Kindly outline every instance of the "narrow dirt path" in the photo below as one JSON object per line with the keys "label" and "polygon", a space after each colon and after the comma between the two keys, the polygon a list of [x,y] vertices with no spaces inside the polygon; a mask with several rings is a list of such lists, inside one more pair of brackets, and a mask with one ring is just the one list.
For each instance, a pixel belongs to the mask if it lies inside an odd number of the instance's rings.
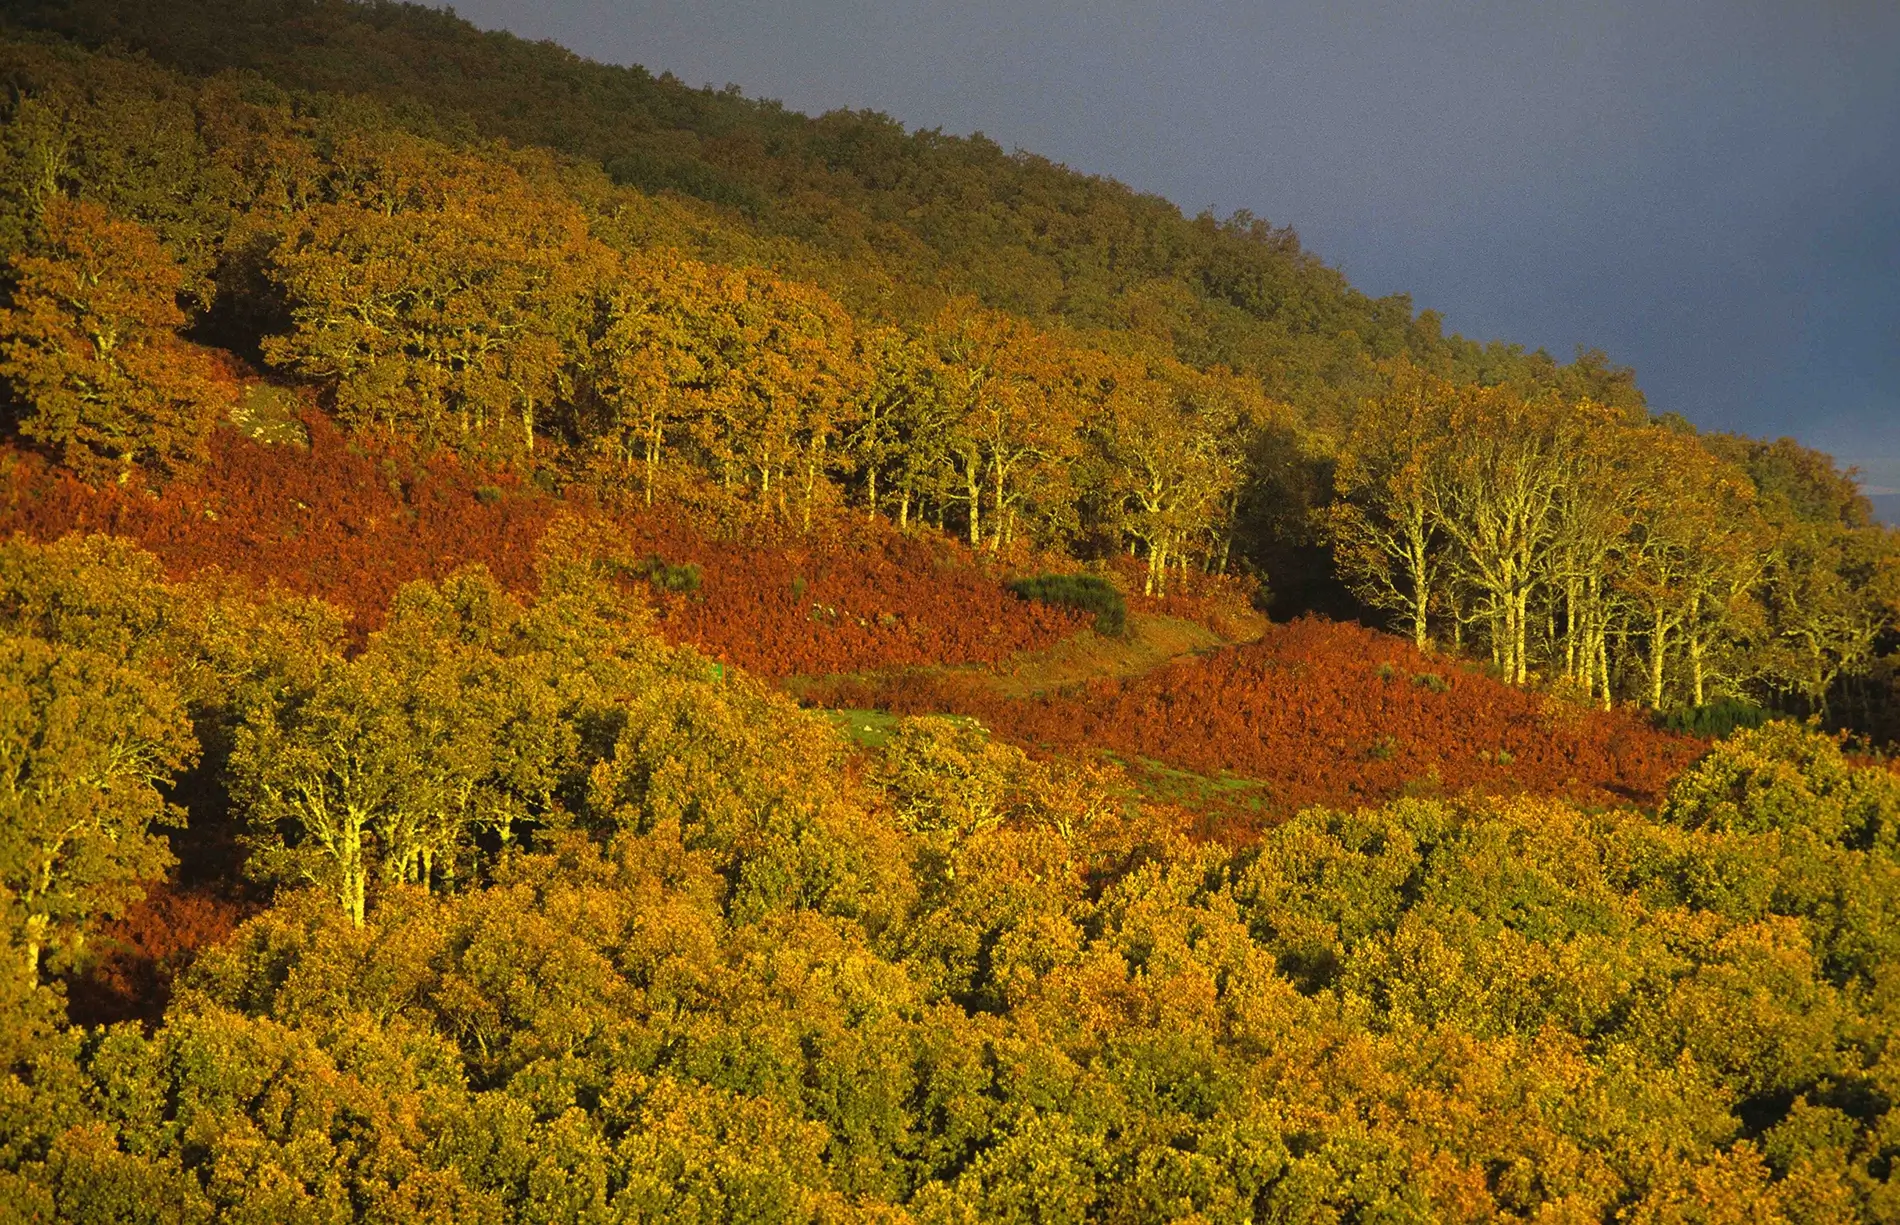
{"label": "narrow dirt path", "polygon": [[989,676],[996,691],[1006,697],[1025,697],[1096,679],[1125,679],[1142,675],[1186,655],[1207,653],[1237,641],[1249,641],[1259,633],[1237,639],[1225,638],[1202,624],[1168,615],[1132,613],[1127,618],[1128,633],[1124,639],[1107,638],[1089,629],[1039,651],[1022,653],[978,672]]}
{"label": "narrow dirt path", "polygon": [[[1025,698],[1098,679],[1127,679],[1137,677],[1185,656],[1206,654],[1225,646],[1257,640],[1267,624],[1265,617],[1246,624],[1241,634],[1228,638],[1195,621],[1163,614],[1130,612],[1125,637],[1110,639],[1088,628],[1042,650],[1020,653],[998,663],[900,670],[905,673],[953,674],[980,680],[1002,697]],[[786,690],[799,697],[833,678],[791,677],[785,681]],[[862,673],[857,678],[871,682],[894,673]]]}

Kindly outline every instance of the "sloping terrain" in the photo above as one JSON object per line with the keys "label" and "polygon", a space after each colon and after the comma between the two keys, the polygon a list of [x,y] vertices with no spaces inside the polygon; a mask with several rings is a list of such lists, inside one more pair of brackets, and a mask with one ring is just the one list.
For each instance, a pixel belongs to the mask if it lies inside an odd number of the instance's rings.
{"label": "sloping terrain", "polygon": [[569,513],[601,526],[621,553],[699,572],[693,590],[649,590],[668,638],[763,676],[850,671],[939,663],[983,663],[1050,646],[1083,625],[1075,613],[1011,596],[969,551],[934,533],[907,536],[880,523],[844,522],[811,537],[770,523],[714,524],[666,510],[615,510],[557,497],[506,472],[489,472],[344,436],[321,415],[309,414],[308,446],[259,444],[233,431],[219,431],[212,464],[156,494],[138,487],[93,487],[23,451],[0,451],[0,533],[49,540],[74,531],[128,536],[157,555],[175,578],[216,567],[332,602],[351,612],[358,634],[375,629],[402,583],[439,578],[468,563],[484,564],[505,586],[522,593],[535,588],[538,544],[556,516]]}
{"label": "sloping terrain", "polygon": [[1601,804],[1656,801],[1665,779],[1694,755],[1696,741],[1655,731],[1639,714],[1572,708],[1417,652],[1407,642],[1360,627],[1313,620],[1266,627],[1206,597],[1137,602],[1126,638],[1101,637],[1076,612],[1013,597],[978,556],[931,530],[908,533],[850,518],[809,536],[768,523],[718,524],[674,510],[614,509],[560,497],[510,475],[349,438],[313,412],[302,419],[307,444],[267,444],[221,430],[212,465],[155,493],[134,486],[96,488],[19,450],[0,456],[0,532],[47,540],[74,531],[125,534],[154,552],[177,578],[215,567],[342,605],[362,635],[376,628],[399,586],[478,562],[514,591],[533,591],[539,545],[555,517],[568,514],[601,528],[622,554],[698,573],[691,591],[643,585],[666,637],[760,676],[791,679],[800,696],[825,706],[971,715],[1013,741],[1063,754],[1115,753],[1128,762],[1262,784],[1267,808],[1284,815],[1311,803],[1365,803],[1408,792],[1531,791]]}
{"label": "sloping terrain", "polygon": [[1243,779],[1265,784],[1267,805],[1282,816],[1312,804],[1353,805],[1409,794],[1532,793],[1559,795],[1591,805],[1655,804],[1670,777],[1701,753],[1700,741],[1657,731],[1639,712],[1587,709],[1502,683],[1456,661],[1423,656],[1404,640],[1354,625],[1306,619],[1269,627],[1259,641],[1175,658],[1137,675],[1105,675],[1044,694],[973,671],[925,670],[872,678],[840,678],[807,687],[805,697],[821,704],[916,714],[945,712],[974,717],[1011,741],[1059,754],[1104,750],[1216,779]]}

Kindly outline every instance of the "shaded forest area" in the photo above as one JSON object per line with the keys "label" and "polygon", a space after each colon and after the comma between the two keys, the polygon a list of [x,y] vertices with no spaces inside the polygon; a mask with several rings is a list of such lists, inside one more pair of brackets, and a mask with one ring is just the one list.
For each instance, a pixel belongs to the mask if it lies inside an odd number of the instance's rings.
{"label": "shaded forest area", "polygon": [[[861,114],[805,115],[490,33],[416,5],[322,0],[0,3],[0,396],[0,908],[0,1204],[41,1221],[1880,1221],[1899,1217],[1900,779],[1890,767],[1900,552],[1832,459],[1793,444],[1705,434],[1647,409],[1630,370],[1456,338],[1402,297],[1372,300],[1264,220],[1200,217],[1033,156]],[[1036,691],[996,683],[1026,653],[1090,649],[1165,613],[1203,646],[1154,667]]]}

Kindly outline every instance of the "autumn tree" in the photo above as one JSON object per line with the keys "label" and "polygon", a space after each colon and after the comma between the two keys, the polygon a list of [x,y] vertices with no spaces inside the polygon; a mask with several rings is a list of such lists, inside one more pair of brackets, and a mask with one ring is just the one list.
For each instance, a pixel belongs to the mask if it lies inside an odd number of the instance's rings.
{"label": "autumn tree", "polygon": [[1433,496],[1436,517],[1456,549],[1460,580],[1473,591],[1486,618],[1494,661],[1515,684],[1529,680],[1530,604],[1551,540],[1554,507],[1560,496],[1563,442],[1548,404],[1528,402],[1507,388],[1468,389],[1456,398],[1446,423],[1450,442]]}
{"label": "autumn tree", "polygon": [[96,650],[55,644],[9,631],[0,635],[0,885],[4,885],[9,936],[24,958],[19,971],[36,984],[45,954],[76,952],[94,920],[114,915],[142,894],[140,882],[158,878],[173,861],[164,839],[154,826],[182,824],[182,813],[166,802],[162,790],[195,756],[196,746],[178,694],[159,678]]}
{"label": "autumn tree", "polygon": [[440,157],[416,140],[393,138],[351,147],[357,160],[334,189],[337,196],[287,220],[282,240],[271,254],[270,275],[288,304],[292,329],[263,344],[269,361],[334,387],[338,412],[350,424],[411,428],[446,441],[474,441],[514,420],[517,426],[501,437],[508,449],[532,450],[535,431],[584,335],[589,294],[605,260],[577,207],[537,191],[508,168],[466,157]]}
{"label": "autumn tree", "polygon": [[[944,493],[964,505],[969,543],[997,548],[1013,539],[1017,511],[1030,493],[1032,474],[1065,486],[1066,462],[1077,450],[1087,371],[1056,339],[1008,316],[983,310],[966,300],[945,308],[930,332],[950,420],[945,456],[955,481]],[[990,525],[986,537],[983,526],[986,502]]]}
{"label": "autumn tree", "polygon": [[1374,607],[1392,609],[1403,616],[1415,645],[1423,651],[1430,641],[1429,618],[1441,585],[1445,530],[1436,520],[1442,450],[1451,443],[1445,431],[1454,394],[1452,385],[1404,363],[1389,369],[1390,389],[1364,403],[1334,471],[1337,499],[1327,513],[1337,562],[1360,597]]}
{"label": "autumn tree", "polygon": [[1663,705],[1666,667],[1673,640],[1692,626],[1696,644],[1706,642],[1701,614],[1717,612],[1747,584],[1758,564],[1758,537],[1749,531],[1753,491],[1741,473],[1722,463],[1690,437],[1649,426],[1635,441],[1644,451],[1643,482],[1618,581],[1632,603],[1635,623],[1647,646],[1645,700],[1652,708]]}
{"label": "autumn tree", "polygon": [[760,504],[774,507],[781,517],[788,515],[788,486],[795,486],[800,496],[802,523],[807,530],[831,452],[863,376],[853,351],[850,317],[822,290],[759,273],[725,269],[712,296],[712,308],[695,325],[714,363],[709,411],[701,421],[698,434],[723,471],[739,470],[755,487]]}
{"label": "autumn tree", "polygon": [[849,429],[842,442],[862,481],[867,514],[875,518],[887,497],[897,501],[895,520],[905,529],[927,484],[930,471],[942,462],[946,418],[936,366],[921,341],[893,327],[865,329],[859,336],[859,359],[866,371]]}
{"label": "autumn tree", "polygon": [[314,884],[328,892],[358,926],[365,919],[370,881],[440,886],[455,880],[479,832],[509,840],[520,821],[550,809],[559,760],[573,751],[575,732],[558,718],[555,687],[543,675],[545,655],[516,648],[522,609],[483,572],[473,569],[436,585],[412,584],[400,593],[389,622],[357,658],[327,660],[310,683],[257,704],[238,731],[232,766],[239,796],[250,812],[260,874]]}
{"label": "autumn tree", "polygon": [[715,273],[708,266],[662,251],[628,259],[604,287],[590,351],[595,389],[606,406],[606,420],[598,427],[600,434],[629,464],[637,453],[644,466],[644,498],[651,506],[669,433],[690,422],[696,407],[704,413],[716,356],[700,336]]}
{"label": "autumn tree", "polygon": [[1566,409],[1560,426],[1565,442],[1559,496],[1554,507],[1553,539],[1549,560],[1549,605],[1562,611],[1562,673],[1586,696],[1598,698],[1606,708],[1613,702],[1610,669],[1610,633],[1617,620],[1618,591],[1613,577],[1645,486],[1640,476],[1643,459],[1642,433],[1631,428],[1623,414],[1584,400]]}
{"label": "autumn tree", "polygon": [[1110,376],[1113,385],[1095,419],[1094,433],[1103,456],[1102,481],[1120,529],[1140,543],[1148,563],[1143,593],[1165,595],[1168,564],[1208,540],[1227,511],[1242,474],[1237,443],[1246,393],[1220,372],[1204,375],[1168,362],[1151,371],[1128,361]]}
{"label": "autumn tree", "polygon": [[1782,513],[1776,516],[1766,536],[1771,546],[1760,556],[1766,640],[1757,659],[1761,674],[1773,688],[1795,695],[1808,711],[1827,714],[1830,693],[1838,681],[1868,669],[1882,636],[1900,622],[1900,550],[1891,531],[1877,526],[1844,527],[1824,522],[1804,522]]}
{"label": "autumn tree", "polygon": [[183,281],[176,264],[147,228],[111,215],[98,205],[59,196],[45,201],[36,242],[13,262],[13,305],[0,312],[0,377],[10,385],[20,408],[19,429],[24,436],[59,451],[74,468],[93,478],[113,474],[125,481],[135,464],[148,463],[164,468],[203,462],[210,430],[228,408],[228,395],[205,356],[176,336],[185,319],[176,301]]}

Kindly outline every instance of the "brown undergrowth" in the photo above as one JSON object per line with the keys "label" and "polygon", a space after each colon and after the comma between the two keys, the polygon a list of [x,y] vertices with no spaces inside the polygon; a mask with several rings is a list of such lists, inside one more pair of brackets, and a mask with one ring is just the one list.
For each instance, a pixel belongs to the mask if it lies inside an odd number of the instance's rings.
{"label": "brown undergrowth", "polygon": [[583,487],[559,496],[511,472],[466,465],[443,451],[428,456],[343,433],[318,412],[302,413],[306,445],[263,445],[234,430],[219,430],[208,466],[159,488],[90,484],[26,451],[0,450],[0,533],[49,540],[76,531],[128,536],[157,555],[174,578],[218,568],[327,600],[348,610],[358,636],[376,629],[402,583],[438,579],[464,564],[483,564],[508,588],[525,593],[535,586],[537,547],[551,520],[563,512],[600,520],[624,550],[698,572],[694,590],[652,591],[662,634],[731,664],[768,677],[937,664],[989,663],[1058,643],[1085,623],[1074,611],[1019,600],[1000,585],[1006,569],[942,536],[841,515],[810,533],[770,521],[718,522],[682,509],[604,507]]}
{"label": "brown undergrowth", "polygon": [[814,704],[911,714],[949,712],[979,719],[997,734],[1024,746],[1062,754],[1107,751],[1150,777],[1199,780],[1187,789],[1220,810],[1244,795],[1244,808],[1263,817],[1284,816],[1310,805],[1350,807],[1408,794],[1527,793],[1559,795],[1587,805],[1655,804],[1671,776],[1701,753],[1700,741],[1659,731],[1638,712],[1590,710],[1505,684],[1441,658],[1423,656],[1402,639],[1353,625],[1306,619],[1269,627],[1258,641],[1180,656],[1140,675],[1106,676],[1042,693],[976,670],[919,670],[873,677],[838,677],[803,684],[800,696]]}

